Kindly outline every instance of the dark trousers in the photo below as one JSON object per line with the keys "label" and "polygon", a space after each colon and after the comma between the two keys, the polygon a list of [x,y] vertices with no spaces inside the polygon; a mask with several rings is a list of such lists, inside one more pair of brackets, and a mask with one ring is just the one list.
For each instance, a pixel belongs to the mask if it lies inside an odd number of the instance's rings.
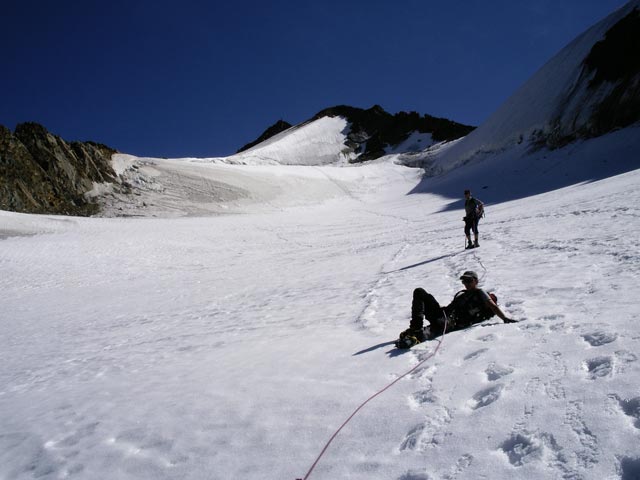
{"label": "dark trousers", "polygon": [[466,217],[465,218],[465,226],[464,231],[466,236],[469,237],[472,230],[475,235],[478,235],[478,228],[479,218],[475,216],[471,217],[472,216],[468,216]]}
{"label": "dark trousers", "polygon": [[413,293],[413,298],[412,302],[410,328],[413,330],[421,330],[423,327],[423,318],[426,318],[429,323],[430,329],[433,334],[437,334],[442,332],[444,325],[442,320],[443,314],[443,309],[431,294],[420,288],[416,288]]}

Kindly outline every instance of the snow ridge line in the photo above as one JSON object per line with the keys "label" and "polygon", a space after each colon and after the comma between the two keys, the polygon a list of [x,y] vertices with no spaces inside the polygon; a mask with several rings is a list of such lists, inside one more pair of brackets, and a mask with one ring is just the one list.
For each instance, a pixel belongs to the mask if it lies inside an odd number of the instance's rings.
{"label": "snow ridge line", "polygon": [[400,376],[383,388],[372,395],[359,405],[347,419],[341,425],[330,438],[306,474],[303,478],[298,478],[295,480],[307,480],[327,450],[339,433],[362,408],[375,398],[385,392],[402,379],[414,372],[428,360],[434,357],[439,350],[443,342],[447,330],[448,318],[444,310],[445,322],[443,331],[436,347],[432,353],[422,360],[408,371]]}

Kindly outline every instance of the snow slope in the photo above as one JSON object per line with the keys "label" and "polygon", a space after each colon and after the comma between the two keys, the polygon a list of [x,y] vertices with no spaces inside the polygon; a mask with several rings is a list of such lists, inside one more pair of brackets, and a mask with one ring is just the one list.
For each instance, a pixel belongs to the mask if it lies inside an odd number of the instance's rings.
{"label": "snow slope", "polygon": [[[401,353],[390,343],[408,323],[412,289],[422,285],[445,304],[461,286],[457,278],[465,269],[477,270],[485,287],[496,293],[505,312],[523,321],[515,325],[492,324],[446,335],[436,356],[363,408],[335,439],[308,479],[396,479],[634,479],[640,477],[640,313],[635,296],[640,271],[640,183],[640,170],[492,205],[481,225],[481,249],[463,251],[462,212],[448,197],[432,193],[408,194],[420,182],[420,172],[387,160],[355,167],[241,167],[203,162],[171,161],[161,172],[177,184],[191,166],[249,185],[255,200],[277,190],[272,206],[259,201],[234,204],[235,215],[202,216],[209,200],[168,198],[162,208],[136,211],[147,218],[62,218],[0,212],[0,291],[4,292],[0,329],[0,479],[160,479],[302,479],[335,429],[366,399],[435,351],[435,341]],[[614,135],[583,143],[583,152],[614,147],[620,139]],[[150,218],[172,208],[195,209],[182,218]],[[308,188],[319,193],[302,205],[298,194]],[[288,195],[281,183],[299,186]],[[509,188],[518,189],[514,175]]]}
{"label": "snow slope", "polygon": [[346,153],[344,144],[348,133],[348,121],[341,117],[322,117],[322,118],[290,128],[247,150],[232,156],[216,159],[219,162],[238,164],[259,164],[308,165],[320,165],[334,163],[341,161],[345,162],[356,156],[352,153]]}

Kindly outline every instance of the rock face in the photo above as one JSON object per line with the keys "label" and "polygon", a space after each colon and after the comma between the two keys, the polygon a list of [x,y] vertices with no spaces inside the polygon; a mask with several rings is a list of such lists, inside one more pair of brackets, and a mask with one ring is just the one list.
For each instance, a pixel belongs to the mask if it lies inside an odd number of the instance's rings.
{"label": "rock face", "polygon": [[44,213],[80,215],[84,216],[97,213],[99,207],[85,198],[85,194],[93,188],[93,183],[116,182],[116,175],[111,166],[111,156],[117,151],[104,145],[91,142],[67,142],[57,136],[53,135],[40,125],[35,123],[23,123],[16,127],[15,133],[0,125],[0,209],[26,213]]}
{"label": "rock face", "polygon": [[640,10],[636,7],[606,32],[605,38],[594,44],[587,57],[583,60],[578,78],[575,84],[566,96],[557,115],[552,121],[552,129],[551,134],[542,138],[542,143],[549,148],[561,147],[579,138],[590,138],[599,136],[620,128],[626,127],[640,120]]}
{"label": "rock face", "polygon": [[363,109],[346,106],[338,106],[325,109],[314,116],[313,120],[326,116],[343,116],[352,124],[348,139],[350,146],[361,153],[358,157],[358,162],[376,159],[386,154],[385,147],[398,145],[409,137],[412,132],[430,133],[435,142],[453,140],[464,136],[471,132],[475,127],[457,123],[447,119],[434,117],[427,115],[420,116],[417,112],[400,112],[393,115],[387,112],[379,104],[367,109]]}

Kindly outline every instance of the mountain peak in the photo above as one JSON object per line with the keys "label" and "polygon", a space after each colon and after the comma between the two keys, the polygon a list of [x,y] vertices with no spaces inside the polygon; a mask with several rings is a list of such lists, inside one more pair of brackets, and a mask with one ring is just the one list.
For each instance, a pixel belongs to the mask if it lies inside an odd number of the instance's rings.
{"label": "mountain peak", "polygon": [[[310,119],[296,127],[300,127],[327,117],[342,117],[349,123],[346,130],[345,151],[353,153],[353,161],[360,162],[378,158],[388,153],[388,149],[396,147],[406,140],[414,133],[429,134],[434,142],[453,140],[465,136],[476,127],[461,124],[447,119],[434,117],[429,115],[421,115],[416,112],[399,112],[395,114],[388,113],[384,108],[377,104],[367,109],[344,105],[337,105],[321,110]],[[263,142],[292,126],[281,120],[267,129],[258,139],[243,147],[238,152],[242,152]],[[424,149],[430,145],[423,145]]]}

